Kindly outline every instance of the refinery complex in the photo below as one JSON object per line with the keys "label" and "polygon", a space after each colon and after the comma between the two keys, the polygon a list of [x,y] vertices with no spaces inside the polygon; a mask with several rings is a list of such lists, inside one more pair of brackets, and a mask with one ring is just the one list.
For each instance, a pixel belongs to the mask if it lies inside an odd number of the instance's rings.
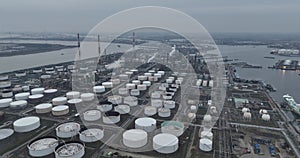
{"label": "refinery complex", "polygon": [[[149,158],[153,157],[192,158],[198,157],[209,158],[233,158],[237,157],[250,158],[264,158],[277,157],[286,158],[299,157],[300,130],[296,120],[290,120],[281,109],[281,105],[271,98],[265,84],[255,81],[245,82],[239,77],[233,64],[224,62],[224,74],[219,78],[209,73],[208,62],[223,61],[223,59],[212,55],[204,56],[199,53],[187,53],[196,50],[185,40],[173,42],[169,40],[162,45],[156,43],[151,45],[136,44],[135,33],[132,37],[133,44],[131,48],[123,52],[108,52],[100,57],[35,67],[4,73],[0,75],[0,157],[44,157],[67,158],[130,157],[135,158],[142,157]],[[223,107],[219,105],[218,99],[213,92],[221,83],[226,91]],[[299,113],[299,105],[293,100],[292,96],[285,95],[283,99],[291,110]],[[215,48],[205,46],[202,50],[207,51]],[[79,59],[82,52],[78,43]],[[176,67],[176,71],[169,68]]]}

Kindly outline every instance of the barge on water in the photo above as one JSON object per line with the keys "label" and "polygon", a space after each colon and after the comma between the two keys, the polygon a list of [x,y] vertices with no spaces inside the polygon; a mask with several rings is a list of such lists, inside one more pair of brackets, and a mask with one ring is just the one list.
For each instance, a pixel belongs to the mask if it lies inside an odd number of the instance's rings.
{"label": "barge on water", "polygon": [[283,98],[284,100],[292,110],[293,112],[300,116],[300,104],[296,103],[296,102],[293,97],[288,94],[284,95]]}

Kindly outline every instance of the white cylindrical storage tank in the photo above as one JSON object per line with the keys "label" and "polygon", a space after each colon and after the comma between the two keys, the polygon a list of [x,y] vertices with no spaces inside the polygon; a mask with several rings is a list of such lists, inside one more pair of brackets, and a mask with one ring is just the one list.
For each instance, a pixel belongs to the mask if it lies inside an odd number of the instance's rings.
{"label": "white cylindrical storage tank", "polygon": [[129,71],[132,71],[130,72],[136,73],[139,71],[137,69],[133,69]]}
{"label": "white cylindrical storage tank", "polygon": [[130,96],[128,96],[124,98],[124,103],[129,105],[130,106],[137,106],[138,104],[138,98],[136,97]]}
{"label": "white cylindrical storage tank", "polygon": [[141,81],[139,80],[133,80],[132,83],[136,85],[140,85],[141,83]]}
{"label": "white cylindrical storage tank", "polygon": [[266,121],[270,121],[270,115],[268,114],[263,114],[262,117],[263,120]]}
{"label": "white cylindrical storage tank", "polygon": [[44,103],[40,104],[36,106],[35,107],[36,113],[41,114],[48,113],[52,111],[52,104],[50,103]]}
{"label": "white cylindrical storage tank", "polygon": [[217,114],[218,112],[217,113],[217,108],[215,106],[211,106],[210,109],[210,113],[213,114]]}
{"label": "white cylindrical storage tank", "polygon": [[161,117],[170,117],[171,115],[171,110],[166,108],[159,108],[158,111],[158,115]]}
{"label": "white cylindrical storage tank", "polygon": [[139,118],[135,120],[135,128],[137,129],[141,129],[147,132],[151,132],[155,130],[156,128],[156,120],[152,118],[148,117],[142,117],[144,118]]}
{"label": "white cylindrical storage tank", "polygon": [[70,105],[74,105],[82,103],[82,99],[77,99],[79,98],[75,99],[71,99],[66,102]]}
{"label": "white cylindrical storage tank", "polygon": [[162,134],[158,134],[153,137],[153,149],[158,152],[160,153],[167,154],[172,153],[176,151],[177,151],[178,147],[179,140],[178,139],[175,135],[170,134],[166,133],[160,133]]}
{"label": "white cylindrical storage tank", "polygon": [[157,112],[157,108],[153,106],[146,106],[144,109],[144,114],[147,116],[151,116],[156,114]]}
{"label": "white cylindrical storage tank", "polygon": [[171,84],[173,83],[173,80],[169,78],[167,80],[166,78],[166,83]]}
{"label": "white cylindrical storage tank", "polygon": [[45,71],[50,71],[55,69],[52,67],[45,67],[45,69],[44,67]]}
{"label": "white cylindrical storage tank", "polygon": [[39,87],[41,88],[35,88],[31,90],[31,94],[43,94],[45,89],[46,88]]}
{"label": "white cylindrical storage tank", "polygon": [[15,121],[14,120],[13,126],[15,131],[17,132],[24,133],[22,132],[27,132],[37,129],[40,125],[40,118],[35,116],[32,116],[28,117],[24,117]]}
{"label": "white cylindrical storage tank", "polygon": [[28,97],[28,101],[31,103],[37,103],[41,101],[44,96],[43,94],[33,94],[35,95],[31,95]]}
{"label": "white cylindrical storage tank", "polygon": [[143,76],[148,76],[146,77],[152,76],[152,73],[148,72],[143,74],[145,75]]}
{"label": "white cylindrical storage tank", "polygon": [[14,130],[7,128],[4,128],[0,129],[0,141],[10,137],[10,136],[14,134]]}
{"label": "white cylindrical storage tank", "polygon": [[147,86],[145,85],[137,85],[137,89],[141,91],[143,91],[147,90]]}
{"label": "white cylindrical storage tank", "polygon": [[130,106],[123,104],[119,105],[118,105],[114,107],[114,111],[119,112],[121,114],[126,114],[130,112]]}
{"label": "white cylindrical storage tank", "polygon": [[96,121],[100,119],[101,117],[101,112],[98,110],[89,110],[83,113],[83,117],[85,121]]}
{"label": "white cylindrical storage tank", "polygon": [[151,98],[155,99],[159,99],[161,97],[161,93],[157,92],[153,92],[152,94],[151,92]]}
{"label": "white cylindrical storage tank", "polygon": [[50,96],[58,92],[58,90],[56,89],[48,89],[44,91],[44,93],[46,96]]}
{"label": "white cylindrical storage tank", "polygon": [[57,147],[55,151],[55,158],[81,158],[83,157],[85,153],[85,149],[84,144],[83,144],[80,142],[69,142],[62,144]]}
{"label": "white cylindrical storage tank", "polygon": [[69,113],[69,106],[65,105],[59,105],[52,108],[52,114],[55,116],[60,116],[65,115]]}
{"label": "white cylindrical storage tank", "polygon": [[82,101],[92,101],[93,100],[95,96],[94,93],[82,93],[80,97],[81,97]]}
{"label": "white cylindrical storage tank", "polygon": [[188,113],[188,118],[192,120],[196,118],[196,114],[194,113]]}
{"label": "white cylindrical storage tank", "polygon": [[143,81],[143,85],[146,85],[147,87],[151,86],[151,82],[149,81]]}
{"label": "white cylindrical storage tank", "polygon": [[128,71],[124,73],[127,75],[130,76],[134,73],[133,72],[129,71]]}
{"label": "white cylindrical storage tank", "polygon": [[145,146],[147,143],[147,132],[144,131],[139,129],[130,129],[132,130],[128,130],[123,133],[123,144],[128,147],[133,148],[139,148]]}
{"label": "white cylindrical storage tank", "polygon": [[267,114],[269,112],[265,109],[260,109],[259,114]]}
{"label": "white cylindrical storage tank", "polygon": [[26,72],[16,72],[15,75],[17,77],[22,77],[26,76]]}
{"label": "white cylindrical storage tank", "polygon": [[167,100],[171,100],[173,95],[171,94],[163,94],[163,99]]}
{"label": "white cylindrical storage tank", "polygon": [[213,133],[210,131],[202,131],[200,135],[202,135],[199,137],[204,138],[206,138],[210,140],[214,139],[213,138]]}
{"label": "white cylindrical storage tank", "polygon": [[101,93],[105,92],[105,87],[103,86],[94,86],[93,88],[93,92],[96,93]]}
{"label": "white cylindrical storage tank", "polygon": [[163,101],[159,99],[151,99],[151,106],[158,107],[156,108],[162,107],[163,103]]}
{"label": "white cylindrical storage tank", "polygon": [[190,107],[191,112],[192,112],[196,113],[197,111],[197,106],[193,105],[191,106]]}
{"label": "white cylindrical storage tank", "polygon": [[138,80],[143,81],[145,81],[149,78],[146,76],[138,76]]}
{"label": "white cylindrical storage tank", "polygon": [[200,139],[199,144],[199,149],[205,152],[213,151],[212,150],[212,141],[210,139],[204,138],[202,139]]}
{"label": "white cylindrical storage tank", "polygon": [[177,79],[176,81],[175,79],[175,83],[178,85],[181,85],[182,83],[182,81]]}
{"label": "white cylindrical storage tank", "polygon": [[77,135],[79,133],[80,129],[80,124],[79,124],[75,122],[67,122],[69,123],[64,123],[60,125],[57,127],[56,128],[56,135],[61,138],[70,138]]}
{"label": "white cylindrical storage tank", "polygon": [[250,120],[252,115],[251,114],[250,112],[245,112],[243,115],[244,119]]}
{"label": "white cylindrical storage tank", "polygon": [[[22,87],[18,86],[16,86],[11,90],[15,93],[21,93],[23,91]],[[1,84],[1,83],[0,82],[0,84]]]}
{"label": "white cylindrical storage tank", "polygon": [[48,155],[54,152],[56,147],[58,146],[58,140],[56,138],[52,137],[41,137],[43,138],[39,138],[31,142],[27,147],[29,151],[29,155],[33,157],[43,157]]}
{"label": "white cylindrical storage tank", "polygon": [[174,109],[175,107],[175,101],[169,100],[165,100],[164,103],[164,107],[170,109]]}
{"label": "white cylindrical storage tank", "polygon": [[212,121],[212,119],[211,115],[204,115],[203,119],[204,121],[204,122],[208,123]]}
{"label": "white cylindrical storage tank", "polygon": [[120,84],[120,79],[116,78],[112,79],[109,81],[112,82],[113,85],[117,85]]}
{"label": "white cylindrical storage tank", "polygon": [[9,79],[9,76],[7,75],[0,75],[0,81],[4,81]]}
{"label": "white cylindrical storage tank", "polygon": [[101,102],[100,105],[96,106],[98,107],[96,108],[102,112],[106,112],[112,110],[112,103],[110,102]]}
{"label": "white cylindrical storage tank", "polygon": [[140,95],[140,91],[137,89],[132,89],[130,92],[131,95],[134,96],[139,96]]}
{"label": "white cylindrical storage tank", "polygon": [[101,140],[104,136],[104,131],[103,129],[95,128],[89,128],[89,129],[82,131],[79,135],[80,140],[84,142],[90,143],[91,142],[95,142]]}
{"label": "white cylindrical storage tank", "polygon": [[126,74],[123,74],[119,75],[119,77],[121,81],[125,81],[129,79],[129,76]]}
{"label": "white cylindrical storage tank", "polygon": [[172,134],[178,137],[182,135],[184,131],[184,124],[182,122],[174,121],[166,121],[161,124],[161,129],[162,133],[167,133]]}
{"label": "white cylindrical storage tank", "polygon": [[245,107],[243,109],[242,107],[242,112],[245,113],[246,112],[250,112],[250,109]]}
{"label": "white cylindrical storage tank", "polygon": [[11,86],[11,81],[0,81],[0,89],[6,88],[10,88]]}
{"label": "white cylindrical storage tank", "polygon": [[130,89],[135,89],[136,87],[136,85],[132,83],[127,83],[126,86],[127,89],[132,90]]}
{"label": "white cylindrical storage tank", "polygon": [[34,73],[42,73],[44,71],[41,69],[35,69],[31,71]]}
{"label": "white cylindrical storage tank", "polygon": [[161,76],[165,75],[165,71],[158,71],[157,73],[163,75]]}
{"label": "white cylindrical storage tank", "polygon": [[119,122],[120,120],[120,113],[115,111],[108,111],[108,113],[107,111],[103,117],[103,122],[107,124],[114,124]]}
{"label": "white cylindrical storage tank", "polygon": [[8,98],[13,97],[13,93],[12,90],[6,89],[2,91],[2,95],[0,91],[0,93],[3,99],[4,98]]}
{"label": "white cylindrical storage tank", "polygon": [[15,94],[15,100],[27,100],[30,95],[30,93],[26,92],[22,93]]}
{"label": "white cylindrical storage tank", "polygon": [[119,88],[118,91],[119,94],[122,95],[128,95],[128,89],[126,88]]}
{"label": "white cylindrical storage tank", "polygon": [[16,101],[10,103],[10,108],[15,109],[22,109],[26,107],[27,105],[28,104],[26,100],[20,100]]}
{"label": "white cylindrical storage tank", "polygon": [[154,76],[155,77],[159,78],[157,79],[161,78],[162,75],[158,73],[155,73]]}
{"label": "white cylindrical storage tank", "polygon": [[52,100],[52,104],[55,105],[60,105],[68,103],[67,102],[67,98],[65,97],[56,97],[58,98],[53,98]]}
{"label": "white cylindrical storage tank", "polygon": [[122,103],[123,97],[118,95],[114,95],[112,96],[108,96],[108,101],[112,103],[113,104],[118,104]]}
{"label": "white cylindrical storage tank", "polygon": [[103,86],[106,88],[113,88],[113,83],[111,82],[103,82],[102,85]]}
{"label": "white cylindrical storage tank", "polygon": [[0,99],[0,108],[2,108],[9,107],[11,102],[14,100],[11,98],[7,98],[5,99]]}
{"label": "white cylindrical storage tank", "polygon": [[80,92],[76,91],[69,91],[71,92],[67,92],[66,95],[67,99],[73,99],[80,98]]}
{"label": "white cylindrical storage tank", "polygon": [[22,86],[23,91],[24,91],[26,92],[30,90],[30,87],[28,86]]}

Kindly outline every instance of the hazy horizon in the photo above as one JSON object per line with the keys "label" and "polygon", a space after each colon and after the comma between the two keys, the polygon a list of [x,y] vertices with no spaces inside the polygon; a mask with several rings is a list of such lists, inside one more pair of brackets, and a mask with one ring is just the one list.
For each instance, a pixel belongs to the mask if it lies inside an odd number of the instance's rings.
{"label": "hazy horizon", "polygon": [[[195,1],[189,0],[185,1],[179,0],[129,0],[115,1],[93,0],[88,1],[72,0],[55,0],[49,1],[29,0],[25,1],[7,0],[2,0],[0,8],[0,32],[28,32],[71,33],[75,32],[86,33],[98,23],[107,17],[120,11],[134,7],[143,6],[159,6],[172,8],[183,12],[193,17],[199,22],[211,33],[291,33],[300,33],[300,23],[297,16],[300,15],[300,1],[294,0],[282,1],[278,0],[268,1],[257,1],[259,0],[245,1],[234,0],[224,1],[218,0],[213,2],[209,1]],[[159,17],[159,15],[152,15],[155,17]]]}

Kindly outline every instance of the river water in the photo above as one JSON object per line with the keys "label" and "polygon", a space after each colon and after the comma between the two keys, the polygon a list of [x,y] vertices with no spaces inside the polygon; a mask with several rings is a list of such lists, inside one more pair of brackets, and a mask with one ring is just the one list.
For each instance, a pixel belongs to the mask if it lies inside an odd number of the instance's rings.
{"label": "river water", "polygon": [[[282,95],[287,94],[292,95],[297,102],[300,103],[300,80],[299,71],[286,71],[282,70],[268,69],[268,66],[273,66],[278,60],[287,59],[299,60],[300,62],[300,57],[296,57],[276,56],[270,54],[271,49],[266,46],[232,46],[220,45],[219,48],[223,56],[227,56],[234,59],[239,59],[239,61],[244,61],[254,65],[260,65],[264,67],[261,69],[242,68],[236,69],[240,77],[246,79],[259,79],[264,81],[273,85],[277,90],[276,92],[270,92],[271,96],[279,103],[283,101]],[[276,59],[271,59],[263,58],[266,56],[272,56]]]}
{"label": "river water", "polygon": [[[76,48],[71,48],[69,49],[61,49],[63,50],[52,51],[41,53],[22,55],[6,57],[0,57],[0,73],[13,71],[22,69],[26,68],[30,68],[40,66],[52,64],[62,63],[63,62],[74,61],[75,57],[76,53],[77,55],[78,49]],[[119,44],[113,43],[109,45],[109,43],[101,42],[101,47],[102,49],[106,48],[107,52],[118,52],[127,50],[132,46],[125,44]],[[97,54],[98,50],[98,43],[94,42],[86,42],[84,43],[85,47],[81,49],[81,53],[83,54],[87,52],[94,52],[94,54]],[[40,42],[41,41],[31,41],[27,40],[24,42],[29,43],[45,43],[44,41]],[[63,42],[63,44],[70,45],[71,43],[69,42]],[[51,41],[50,43],[59,43],[59,41]],[[72,42],[73,46],[75,42]],[[48,41],[46,42],[49,43]]]}

